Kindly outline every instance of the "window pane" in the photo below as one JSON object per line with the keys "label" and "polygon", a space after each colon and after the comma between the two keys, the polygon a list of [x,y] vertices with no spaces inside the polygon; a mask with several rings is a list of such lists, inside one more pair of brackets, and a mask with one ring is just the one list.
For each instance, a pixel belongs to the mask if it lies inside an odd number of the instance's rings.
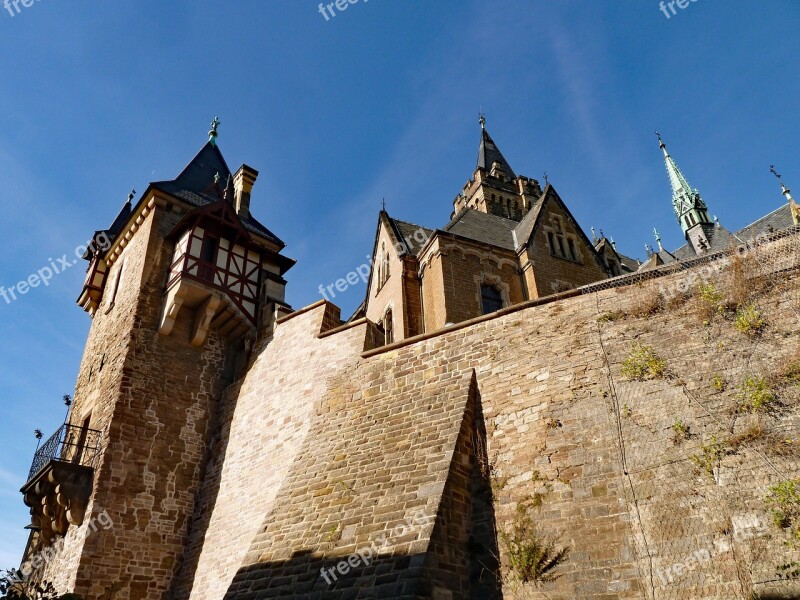
{"label": "window pane", "polygon": [[482,285],[481,288],[483,314],[489,314],[495,312],[503,307],[502,297],[500,292],[496,287],[489,285]]}

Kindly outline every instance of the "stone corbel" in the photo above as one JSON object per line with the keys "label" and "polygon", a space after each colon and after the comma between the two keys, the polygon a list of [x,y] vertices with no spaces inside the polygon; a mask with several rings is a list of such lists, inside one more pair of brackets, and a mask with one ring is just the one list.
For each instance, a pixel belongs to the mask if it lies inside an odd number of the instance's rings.
{"label": "stone corbel", "polygon": [[179,285],[169,291],[165,301],[159,332],[161,335],[168,336],[171,332],[173,328],[179,312],[184,300],[185,290],[183,285]]}
{"label": "stone corbel", "polygon": [[202,346],[205,341],[212,321],[222,301],[221,295],[217,294],[212,294],[201,306],[196,309],[192,338],[191,342],[193,346],[198,347]]}

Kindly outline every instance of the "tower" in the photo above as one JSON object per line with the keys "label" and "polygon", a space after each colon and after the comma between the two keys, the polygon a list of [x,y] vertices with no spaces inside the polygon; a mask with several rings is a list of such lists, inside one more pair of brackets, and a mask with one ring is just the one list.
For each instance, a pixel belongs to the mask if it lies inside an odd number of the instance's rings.
{"label": "tower", "polygon": [[517,176],[487,131],[485,116],[481,114],[479,120],[481,128],[481,137],[476,168],[472,177],[454,201],[454,216],[463,208],[471,208],[486,213],[520,222],[543,193],[538,181],[522,176]]}
{"label": "tower", "polygon": [[86,598],[113,597],[117,600],[166,597],[179,567],[204,470],[213,443],[215,418],[222,406],[224,388],[240,375],[257,340],[269,340],[276,316],[289,310],[284,300],[285,274],[295,262],[282,254],[285,243],[250,214],[250,197],[258,172],[245,164],[232,174],[218,148],[216,118],[206,144],[174,180],[152,182],[134,206],[132,193],[110,228],[98,231],[85,257],[90,263],[78,304],[91,315],[92,321],[67,422],[37,452],[23,495],[31,511],[31,539],[23,563],[35,578],[52,582],[60,592],[72,591]]}
{"label": "tower", "polygon": [[698,256],[711,248],[715,225],[710,216],[706,205],[697,189],[692,189],[668,151],[666,145],[657,131],[659,145],[664,154],[666,167],[672,190],[672,202],[676,217],[684,233],[685,239],[693,248]]}

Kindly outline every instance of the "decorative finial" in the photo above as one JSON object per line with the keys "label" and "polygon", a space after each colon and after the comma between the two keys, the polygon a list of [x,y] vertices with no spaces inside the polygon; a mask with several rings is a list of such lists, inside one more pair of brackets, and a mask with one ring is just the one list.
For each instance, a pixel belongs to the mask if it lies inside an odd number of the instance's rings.
{"label": "decorative finial", "polygon": [[663,249],[662,241],[659,233],[657,229],[655,227],[653,230],[655,238],[657,242],[659,249],[659,251],[662,251]]}
{"label": "decorative finial", "polygon": [[782,180],[782,176],[776,170],[774,165],[771,165],[770,171],[773,173],[781,184],[782,194],[788,198],[790,198],[791,193]]}
{"label": "decorative finial", "polygon": [[131,189],[133,190],[129,193],[127,201],[129,203],[131,203],[135,196],[136,192],[136,190],[135,189]]}
{"label": "decorative finial", "polygon": [[652,256],[653,253],[652,248],[648,245],[650,244],[645,243],[645,247],[646,253],[648,257]]}
{"label": "decorative finial", "polygon": [[485,130],[486,121],[485,116],[482,111],[480,112],[479,113],[479,122],[482,130]]}
{"label": "decorative finial", "polygon": [[602,229],[603,228],[599,229],[600,237],[601,239],[605,237]]}
{"label": "decorative finial", "polygon": [[218,136],[218,128],[221,123],[218,117],[215,117],[211,124],[211,129],[209,132],[209,141],[212,145],[216,146],[216,140]]}
{"label": "decorative finial", "polygon": [[63,398],[65,406],[69,407],[72,403],[72,400],[70,395],[64,395]]}
{"label": "decorative finial", "polygon": [[616,251],[616,243],[613,238],[610,238],[610,242],[615,251]]}
{"label": "decorative finial", "polygon": [[39,429],[35,429],[34,434],[37,440],[41,440],[43,436],[43,434],[41,430]]}
{"label": "decorative finial", "polygon": [[386,203],[385,198],[386,197],[382,198],[382,211],[385,212],[386,210]]}
{"label": "decorative finial", "polygon": [[595,244],[598,240],[596,234],[595,228],[592,225],[591,230],[593,241]]}
{"label": "decorative finial", "polygon": [[229,173],[227,180],[226,185],[224,192],[223,199],[227,201],[233,205],[235,192],[232,178]]}
{"label": "decorative finial", "polygon": [[719,227],[721,226],[718,218],[716,214],[715,216],[714,214],[713,219],[717,227]]}
{"label": "decorative finial", "polygon": [[545,170],[543,177],[544,181],[546,186],[549,185],[549,179],[548,174]]}
{"label": "decorative finial", "polygon": [[216,172],[214,176],[214,183],[217,184],[218,184],[221,178],[220,173],[218,172]]}

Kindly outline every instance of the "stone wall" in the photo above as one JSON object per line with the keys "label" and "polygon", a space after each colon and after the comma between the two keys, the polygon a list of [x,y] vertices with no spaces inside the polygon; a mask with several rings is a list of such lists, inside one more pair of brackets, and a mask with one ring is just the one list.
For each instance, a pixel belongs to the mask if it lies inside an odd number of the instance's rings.
{"label": "stone wall", "polygon": [[[201,568],[185,573],[188,582],[176,598],[310,597],[345,598],[357,587],[377,588],[377,598],[467,598],[478,592],[462,571],[442,576],[468,539],[465,569],[487,549],[475,533],[493,520],[497,532],[510,532],[522,509],[532,517],[540,535],[570,550],[567,560],[552,573],[559,577],[539,588],[514,578],[507,545],[500,543],[504,598],[687,598],[727,600],[790,590],[788,583],[776,581],[776,567],[799,557],[783,544],[785,534],[764,519],[769,486],[800,475],[797,447],[798,423],[797,388],[780,375],[800,349],[797,338],[800,246],[795,239],[750,255],[743,280],[736,264],[702,272],[721,295],[754,305],[765,322],[760,333],[737,328],[735,315],[715,305],[709,310],[708,290],[698,292],[697,271],[615,288],[610,285],[552,303],[534,302],[361,355],[365,333],[357,326],[313,341],[326,309],[322,304],[278,325],[275,339],[261,349],[239,392],[228,395],[230,425],[221,431],[212,476],[205,482],[205,525],[193,531]],[[390,553],[332,585],[321,583],[319,568],[335,564],[420,508],[436,522],[394,542]],[[485,454],[492,491],[491,511],[479,506],[480,493],[467,475],[480,460],[479,444],[457,444],[468,409],[466,384],[475,376],[477,410],[485,418]],[[768,412],[743,411],[740,388],[746,378],[765,376],[777,400]],[[639,382],[622,370],[638,345],[664,364],[663,372]],[[668,292],[689,277],[693,295]]]}

